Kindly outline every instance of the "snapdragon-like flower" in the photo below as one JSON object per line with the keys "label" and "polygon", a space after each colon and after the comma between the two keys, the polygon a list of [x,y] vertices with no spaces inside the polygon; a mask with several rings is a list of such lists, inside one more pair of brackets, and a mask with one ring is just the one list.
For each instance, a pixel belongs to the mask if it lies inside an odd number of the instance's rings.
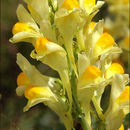
{"label": "snapdragon-like flower", "polygon": [[121,50],[116,44],[114,40],[111,35],[107,33],[108,32],[103,33],[103,21],[99,21],[99,23],[95,23],[93,27],[93,30],[92,29],[92,23],[90,23],[89,30],[91,30],[93,31],[88,31],[85,42],[86,52],[87,56],[91,59],[90,62],[92,63],[96,62],[101,55],[111,53],[119,53],[123,52]]}
{"label": "snapdragon-like flower", "polygon": [[[33,58],[34,58],[41,61],[42,62],[48,65],[58,72],[60,76],[63,83],[64,93],[66,88],[68,96],[69,97],[70,105],[72,105],[72,97],[70,84],[68,74],[68,68],[67,64],[66,53],[64,49],[60,46],[55,43],[53,43],[49,41],[44,37],[40,37],[42,38],[37,39],[35,45],[35,49],[36,53],[33,51],[31,55],[32,57]],[[57,62],[55,61],[55,57],[57,58]]]}
{"label": "snapdragon-like flower", "polygon": [[14,25],[12,30],[13,36],[10,40],[10,42],[14,43],[22,41],[29,42],[34,42],[32,41],[41,36],[41,34],[37,25],[35,22],[32,17],[22,5],[19,5],[17,9],[17,14],[19,21],[20,22],[18,22]]}
{"label": "snapdragon-like flower", "polygon": [[99,84],[100,86],[101,80],[102,80],[100,76],[101,76],[101,72],[100,71],[96,66],[92,65],[91,65],[87,67],[81,75],[81,77],[79,77],[78,85],[77,88],[78,86],[77,90],[78,96],[80,102],[83,107],[83,110],[85,114],[85,118],[89,125],[91,126],[90,110],[91,106],[90,105],[90,100],[91,102],[93,95],[94,97],[94,92],[97,88]]}

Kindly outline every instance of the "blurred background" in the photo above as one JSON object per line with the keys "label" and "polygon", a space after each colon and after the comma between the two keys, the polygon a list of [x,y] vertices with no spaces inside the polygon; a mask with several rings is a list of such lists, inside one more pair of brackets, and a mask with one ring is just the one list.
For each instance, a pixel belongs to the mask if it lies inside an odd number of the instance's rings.
{"label": "blurred background", "polygon": [[[22,108],[26,105],[27,101],[24,97],[18,97],[16,94],[15,90],[17,86],[16,81],[17,75],[21,72],[19,68],[16,63],[16,54],[19,52],[23,54],[30,62],[30,63],[35,65],[38,67],[36,68],[41,68],[42,73],[52,76],[57,76],[57,74],[55,71],[51,71],[48,67],[49,66],[41,65],[40,63],[36,63],[35,60],[31,59],[30,57],[30,53],[33,48],[30,44],[21,43],[15,44],[13,44],[9,43],[9,40],[12,36],[12,29],[13,25],[17,22],[16,10],[19,3],[25,4],[20,0],[2,0],[1,3],[1,38],[0,45],[1,43],[0,50],[0,72],[1,76],[0,83],[0,110],[1,108],[0,115],[0,129],[3,130],[63,130],[65,129],[62,123],[56,115],[56,114],[42,104],[37,105],[29,110],[29,111],[24,113]],[[100,11],[93,20],[97,21],[100,19],[105,18],[108,13],[108,6],[106,3],[100,10]],[[129,115],[127,115],[124,122],[126,128],[128,128],[129,124],[128,120],[130,117]],[[128,56],[125,64],[126,68],[126,73],[128,73]],[[107,93],[104,93],[104,97],[107,96]]]}

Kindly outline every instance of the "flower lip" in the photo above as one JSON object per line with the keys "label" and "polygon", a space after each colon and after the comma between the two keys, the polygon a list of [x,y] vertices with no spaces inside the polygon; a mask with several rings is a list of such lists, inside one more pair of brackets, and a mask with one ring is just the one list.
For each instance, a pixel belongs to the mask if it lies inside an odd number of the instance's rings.
{"label": "flower lip", "polygon": [[107,33],[103,33],[98,40],[95,45],[95,49],[96,48],[102,51],[102,50],[106,50],[105,49],[113,47],[113,46],[115,42],[111,35]]}
{"label": "flower lip", "polygon": [[31,85],[29,86],[25,89],[24,94],[27,99],[41,98],[50,98],[51,97],[51,93],[49,92],[47,88],[42,87],[38,86]]}
{"label": "flower lip", "polygon": [[41,37],[37,39],[35,45],[35,50],[37,54],[41,54],[46,51],[47,51],[47,46],[45,45],[49,43],[49,42],[46,37]]}
{"label": "flower lip", "polygon": [[22,72],[18,75],[17,80],[17,85],[20,86],[24,86],[25,84],[25,86],[29,84],[30,83],[29,78],[25,75],[26,74]]}
{"label": "flower lip", "polygon": [[112,74],[117,73],[124,74],[124,70],[122,66],[118,63],[114,63],[107,69],[111,71],[111,73],[114,73]]}
{"label": "flower lip", "polygon": [[130,90],[130,86],[126,86],[124,90],[121,94],[116,100],[116,104],[117,103],[120,105],[124,103],[125,103],[125,102],[130,100],[129,94]]}
{"label": "flower lip", "polygon": [[77,0],[65,0],[62,5],[61,8],[64,8],[68,10],[72,10],[74,8],[80,8],[80,6]]}
{"label": "flower lip", "polygon": [[116,63],[112,63],[108,69],[106,70],[105,75],[105,76],[107,79],[110,78],[116,74],[114,73],[123,74],[124,74],[124,70],[122,66],[120,65],[122,64]]}
{"label": "flower lip", "polygon": [[13,35],[17,34],[17,33],[25,31],[32,32],[35,30],[28,24],[20,22],[17,22],[13,27],[12,31]]}
{"label": "flower lip", "polygon": [[100,70],[95,66],[93,65],[89,66],[88,66],[82,75],[83,80],[84,80],[88,81],[93,80],[100,76],[101,74]]}

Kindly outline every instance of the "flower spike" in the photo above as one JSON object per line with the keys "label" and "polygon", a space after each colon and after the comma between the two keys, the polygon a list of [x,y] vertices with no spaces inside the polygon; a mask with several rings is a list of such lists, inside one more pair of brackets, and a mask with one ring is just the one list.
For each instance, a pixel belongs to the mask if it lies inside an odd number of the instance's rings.
{"label": "flower spike", "polygon": [[[37,66],[31,65],[29,61],[22,55],[18,53],[16,62],[22,71],[17,78],[17,84],[16,93],[19,97],[23,95],[28,100],[27,104],[24,108],[24,112],[29,110],[32,107],[40,103],[44,104],[54,111],[64,123],[66,130],[77,129],[75,122],[80,124],[82,130],[89,130],[93,128],[94,123],[101,120],[102,122],[97,129],[116,130],[124,130],[124,126],[121,125],[124,118],[129,112],[129,106],[130,100],[129,95],[130,91],[130,87],[128,86],[129,80],[128,74],[124,74],[124,68],[115,59],[119,59],[119,55],[124,49],[126,54],[129,50],[129,40],[128,25],[123,26],[129,22],[124,21],[129,18],[126,14],[129,8],[128,5],[128,0],[120,0],[118,1],[106,0],[113,5],[108,10],[116,12],[122,17],[115,19],[116,23],[115,25],[111,20],[104,26],[104,20],[99,20],[99,22],[93,22],[94,16],[100,11],[99,9],[105,2],[98,0],[22,0],[28,5],[26,10],[23,5],[19,5],[16,12],[19,21],[13,26],[12,31],[13,37],[9,40],[13,43],[22,42],[27,42],[32,44],[34,49],[31,52],[30,57],[36,60],[35,62],[39,61]],[[53,77],[49,76],[50,72],[45,75],[41,73],[42,69],[42,64],[46,64],[47,66],[58,74]],[[94,117],[96,121],[90,123]],[[102,104],[107,100],[108,104]],[[115,44],[115,39],[119,43]],[[105,96],[106,92],[111,92]],[[110,35],[114,34],[114,38]],[[120,31],[119,27],[123,29]],[[118,35],[114,33],[119,32]],[[122,55],[121,58],[123,57],[128,58]]]}

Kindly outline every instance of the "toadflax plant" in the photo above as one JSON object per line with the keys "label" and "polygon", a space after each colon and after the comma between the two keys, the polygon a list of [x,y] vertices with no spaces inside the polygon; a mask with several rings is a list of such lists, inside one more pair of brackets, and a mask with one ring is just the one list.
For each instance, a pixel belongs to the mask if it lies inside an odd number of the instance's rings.
{"label": "toadflax plant", "polygon": [[[37,70],[35,66],[31,65],[25,57],[19,53],[17,55],[17,63],[22,71],[17,78],[17,85],[16,92],[18,96],[24,95],[28,102],[24,108],[24,112],[28,110],[33,106],[39,103],[43,103],[53,110],[60,118],[64,124],[67,130],[76,129],[75,124],[80,123],[82,130],[90,130],[93,126],[92,119],[92,115],[96,116],[96,119],[102,121],[100,128],[96,129],[116,130],[120,129],[123,130],[122,122],[125,116],[129,111],[129,86],[127,86],[129,78],[127,74],[124,74],[124,69],[119,63],[113,62],[114,55],[119,54],[123,51],[119,48],[110,34],[104,31],[104,21],[101,19],[98,23],[92,21],[93,18],[99,10],[99,8],[105,3],[102,1],[88,0],[23,0],[27,5],[27,10],[20,4],[17,9],[18,22],[14,25],[12,30],[13,36],[10,40],[11,43],[15,43],[23,41],[29,43],[31,43],[34,48],[31,53],[30,56],[40,62],[49,66],[54,70],[58,72],[60,78],[51,77],[42,74]],[[101,106],[101,101],[105,88],[111,86],[111,90],[109,104],[107,109],[104,113]]]}

